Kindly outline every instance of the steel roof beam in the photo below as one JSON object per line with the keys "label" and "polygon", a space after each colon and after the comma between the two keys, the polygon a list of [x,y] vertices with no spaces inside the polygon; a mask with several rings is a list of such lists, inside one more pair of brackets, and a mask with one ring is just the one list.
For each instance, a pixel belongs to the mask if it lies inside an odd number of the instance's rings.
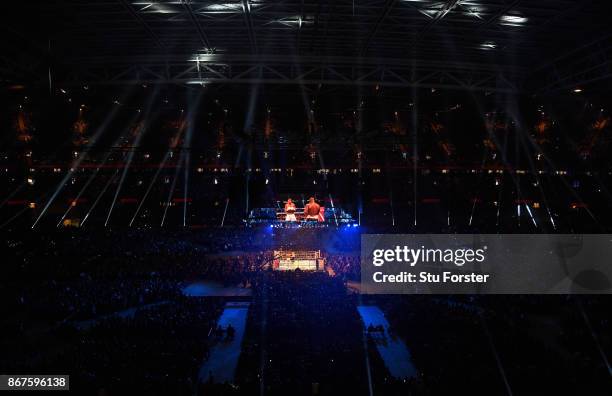
{"label": "steel roof beam", "polygon": [[131,15],[141,26],[148,34],[153,40],[156,45],[161,48],[163,48],[166,46],[164,44],[153,30],[149,26],[146,22],[141,16],[133,7],[129,1],[125,0],[118,0],[128,11]]}
{"label": "steel roof beam", "polygon": [[360,56],[364,56],[367,52],[380,27],[391,11],[397,0],[387,0],[381,12],[374,25],[369,32],[362,48],[361,47]]}
{"label": "steel roof beam", "polygon": [[207,50],[211,50],[212,47],[208,38],[206,34],[193,11],[190,0],[180,0],[186,10],[191,21],[198,34],[199,39]]}
{"label": "steel roof beam", "polygon": [[258,48],[256,35],[254,30],[252,17],[251,12],[251,8],[249,0],[242,0],[242,7],[244,18],[245,23],[247,27],[249,40],[251,48],[252,54],[258,54]]}

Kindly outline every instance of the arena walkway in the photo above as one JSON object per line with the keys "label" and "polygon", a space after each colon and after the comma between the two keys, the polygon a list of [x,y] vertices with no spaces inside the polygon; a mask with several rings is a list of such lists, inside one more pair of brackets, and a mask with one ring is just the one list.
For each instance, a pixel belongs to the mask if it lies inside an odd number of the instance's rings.
{"label": "arena walkway", "polygon": [[378,350],[387,368],[392,376],[398,379],[415,377],[417,373],[416,369],[412,362],[410,353],[404,341],[398,337],[389,333],[390,325],[383,313],[377,306],[362,305],[358,307],[358,311],[363,321],[366,330],[370,324],[374,326],[382,325],[385,333],[373,332],[372,335]]}
{"label": "arena walkway", "polygon": [[211,375],[215,383],[233,382],[234,376],[241,350],[241,345],[244,334],[248,311],[250,302],[227,302],[224,309],[216,324],[225,329],[230,324],[235,330],[235,336],[230,340],[223,339],[218,341],[212,348],[208,359],[204,363],[200,369],[199,374],[199,379],[202,383],[208,381]]}

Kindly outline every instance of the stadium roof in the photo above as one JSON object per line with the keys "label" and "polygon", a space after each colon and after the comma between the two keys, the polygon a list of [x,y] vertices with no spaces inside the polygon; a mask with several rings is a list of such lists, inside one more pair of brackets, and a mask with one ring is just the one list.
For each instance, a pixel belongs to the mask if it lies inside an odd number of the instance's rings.
{"label": "stadium roof", "polygon": [[6,7],[3,18],[4,36],[0,61],[0,75],[6,83],[29,82],[47,83],[50,74],[56,84],[112,84],[145,83],[149,84],[270,83],[276,84],[417,87],[437,87],[469,90],[547,92],[574,88],[609,79],[612,37],[608,0],[446,0],[335,0],[325,1],[303,0],[149,1],[139,0],[20,1]]}

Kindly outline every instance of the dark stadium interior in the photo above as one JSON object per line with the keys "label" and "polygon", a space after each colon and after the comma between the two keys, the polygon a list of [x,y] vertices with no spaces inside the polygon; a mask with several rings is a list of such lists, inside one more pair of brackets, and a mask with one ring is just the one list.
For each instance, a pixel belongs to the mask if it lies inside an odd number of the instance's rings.
{"label": "dark stadium interior", "polygon": [[[612,32],[609,1],[599,0],[211,0],[60,0],[6,3],[0,18],[0,254],[3,258],[0,371],[2,375],[70,375],[70,390],[76,394],[279,395],[609,395],[612,391],[612,328],[609,278],[605,292],[586,295],[368,294],[361,290],[361,237],[365,234],[612,234]],[[288,197],[297,203],[297,220],[289,221]],[[316,218],[306,219],[309,197],[317,203]],[[305,267],[288,271],[281,268],[302,259]]]}

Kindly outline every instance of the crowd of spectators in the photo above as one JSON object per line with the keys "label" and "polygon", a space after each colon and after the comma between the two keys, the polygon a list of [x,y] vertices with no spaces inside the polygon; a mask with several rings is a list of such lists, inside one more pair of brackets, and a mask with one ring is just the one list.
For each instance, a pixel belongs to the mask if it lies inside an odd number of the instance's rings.
{"label": "crowd of spectators", "polygon": [[[6,234],[0,252],[7,259],[1,284],[4,295],[0,371],[10,373],[70,373],[74,387],[116,394],[126,391],[151,394],[254,394],[263,388],[266,395],[367,394],[369,377],[377,395],[434,395],[454,393],[514,394],[607,394],[609,375],[602,356],[608,356],[612,343],[607,297],[515,296],[360,296],[347,292],[347,282],[359,280],[360,262],[357,251],[326,253],[328,272],[272,272],[267,265],[271,262],[270,237],[254,235],[243,241],[237,241],[250,230],[204,230],[198,232],[147,230],[51,232]],[[213,345],[234,330],[224,330],[221,338],[216,323],[226,299],[219,297],[184,297],[181,291],[186,285],[199,279],[252,289],[251,305],[234,384],[198,383],[198,371]],[[405,341],[418,373],[415,378],[393,378],[374,344],[374,337],[398,336]],[[378,304],[390,322],[390,330],[368,329],[356,313],[358,304]]]}
{"label": "crowd of spectators", "polygon": [[[378,378],[379,383],[388,395],[408,389],[414,394],[449,394],[453,393],[488,394],[577,394],[604,395],[610,391],[609,373],[597,350],[598,341],[603,349],[610,351],[610,324],[604,313],[606,304],[601,298],[572,298],[565,296],[392,296],[373,299],[383,307],[395,333],[405,340],[420,375],[407,383],[391,378]],[[598,331],[591,334],[581,314],[580,307],[583,302],[590,308],[588,314]],[[602,339],[595,341],[594,334],[603,335]]]}
{"label": "crowd of spectators", "polygon": [[341,280],[323,273],[294,272],[264,272],[259,275],[255,284],[254,304],[250,312],[244,345],[238,369],[238,381],[246,391],[256,391],[263,380],[265,394],[274,395],[348,394],[361,395],[367,390],[367,376],[363,343],[362,324],[357,314],[355,296],[348,296]]}
{"label": "crowd of spectators", "polygon": [[110,394],[121,394],[125,392],[151,394],[193,394],[197,385],[198,371],[209,351],[209,338],[222,306],[221,302],[212,298],[202,299],[190,297],[178,299],[138,309],[129,315],[118,315],[102,318],[85,327],[65,324],[46,332],[41,339],[33,334],[23,335],[23,342],[18,345],[4,345],[2,363],[4,371],[27,373],[71,374],[71,387],[76,390],[104,391]]}
{"label": "crowd of spectators", "polygon": [[212,251],[218,245],[205,245],[206,239],[177,241],[175,235],[164,235],[142,231],[125,233],[87,232],[66,232],[31,234],[8,234],[0,249],[3,256],[7,258],[4,277],[1,281],[5,297],[3,306],[0,372],[27,373],[71,374],[71,386],[78,390],[94,390],[117,394],[125,392],[156,394],[193,394],[197,388],[199,368],[207,358],[210,343],[215,342],[215,324],[225,301],[212,297],[183,297],[182,289],[190,278],[238,281],[258,266],[259,253],[247,252],[240,256],[232,255],[224,256],[222,249],[216,250],[217,257],[200,253],[203,245]]}
{"label": "crowd of spectators", "polygon": [[140,305],[168,299],[180,295],[181,288],[191,279],[210,279],[233,285],[240,284],[247,285],[249,276],[269,260],[270,252],[253,249],[248,241],[241,246],[244,250],[227,251],[217,242],[230,233],[221,229],[218,237],[196,233],[191,236],[182,232],[130,231],[114,232],[62,232],[18,235],[9,234],[0,248],[0,254],[9,259],[5,269],[5,286],[9,292],[8,304],[17,312],[26,312],[40,319],[58,320],[63,319],[87,319]]}
{"label": "crowd of spectators", "polygon": [[360,257],[355,255],[344,255],[334,254],[328,256],[326,260],[326,265],[333,270],[333,273],[339,276],[345,280],[349,280],[358,281],[360,278]]}

